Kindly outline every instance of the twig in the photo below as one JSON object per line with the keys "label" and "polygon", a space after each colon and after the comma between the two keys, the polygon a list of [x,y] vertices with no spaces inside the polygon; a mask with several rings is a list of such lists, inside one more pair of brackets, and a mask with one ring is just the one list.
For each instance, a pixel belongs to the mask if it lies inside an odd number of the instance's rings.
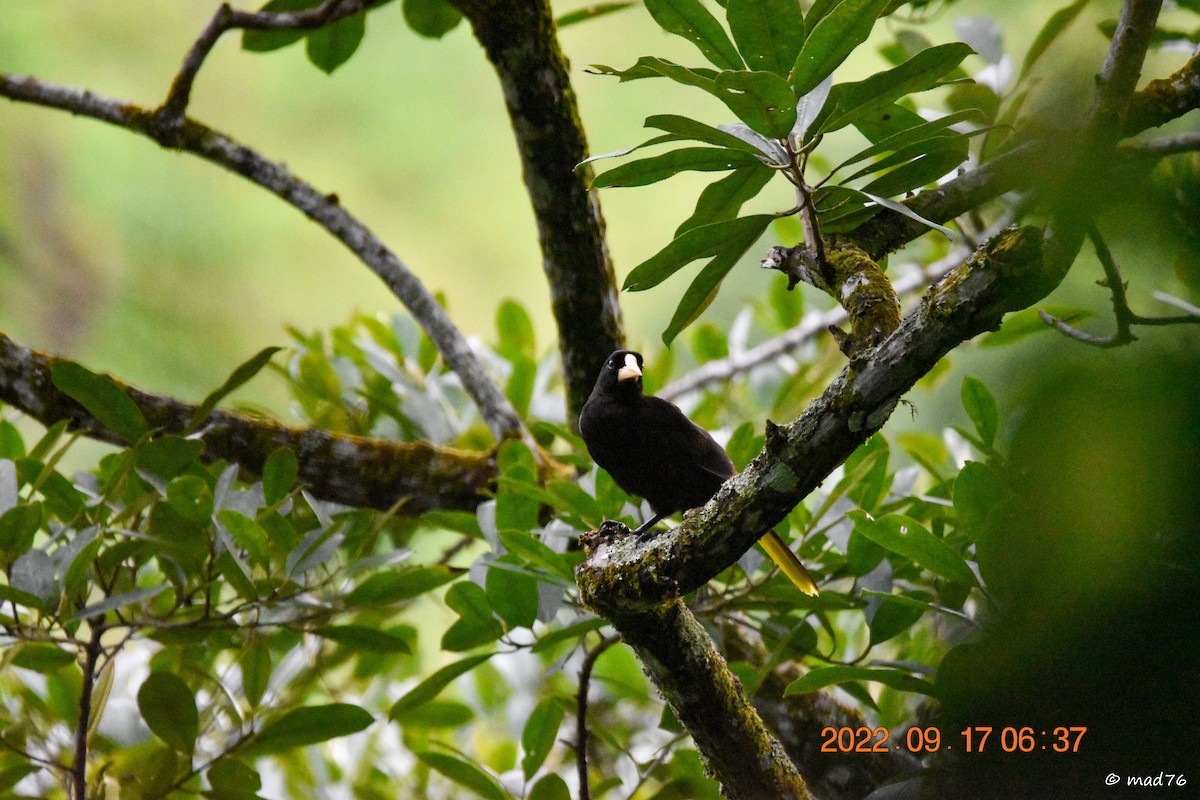
{"label": "twig", "polygon": [[1107,348],[1122,346],[1138,339],[1132,332],[1133,325],[1159,326],[1200,323],[1200,309],[1191,307],[1196,313],[1167,317],[1144,317],[1133,312],[1128,303],[1127,287],[1111,252],[1097,228],[1093,225],[1088,232],[1104,271],[1105,278],[1097,283],[1110,289],[1117,330],[1109,336],[1090,334],[1074,327],[1042,310],[1038,312],[1043,320],[1066,336],[1096,347]]}
{"label": "twig", "polygon": [[577,770],[579,783],[579,800],[590,800],[590,789],[588,781],[587,744],[588,737],[587,716],[588,702],[587,698],[592,670],[598,657],[620,639],[617,635],[603,638],[592,650],[587,653],[581,665],[576,700],[577,711],[576,720],[576,740],[575,745]]}
{"label": "twig", "polygon": [[296,12],[246,12],[233,10],[228,3],[223,3],[186,55],[179,72],[173,81],[165,101],[158,112],[160,126],[180,132],[194,81],[207,56],[223,34],[234,29],[277,30],[305,30],[318,28],[337,21],[372,5],[374,0],[326,0],[320,6]]}
{"label": "twig", "polygon": [[88,757],[89,733],[91,726],[92,700],[98,661],[102,650],[101,639],[105,629],[99,619],[92,619],[89,624],[93,625],[91,637],[86,647],[79,707],[79,712],[74,735],[74,759],[70,772],[70,792],[72,800],[87,800],[86,778]]}
{"label": "twig", "polygon": [[1190,132],[1173,136],[1161,137],[1153,139],[1127,142],[1120,145],[1118,149],[1121,153],[1134,156],[1161,157],[1200,150],[1200,133]]}
{"label": "twig", "polygon": [[223,167],[268,190],[309,217],[346,246],[386,284],[426,332],[475,403],[487,425],[497,440],[525,432],[519,416],[488,374],[467,341],[431,293],[408,267],[365,225],[344,208],[336,195],[324,194],[276,163],[225,135],[185,117],[179,132],[163,127],[158,114],[129,103],[123,103],[91,92],[0,72],[0,95],[14,100],[62,110],[103,121],[149,137],[166,148],[191,153]]}

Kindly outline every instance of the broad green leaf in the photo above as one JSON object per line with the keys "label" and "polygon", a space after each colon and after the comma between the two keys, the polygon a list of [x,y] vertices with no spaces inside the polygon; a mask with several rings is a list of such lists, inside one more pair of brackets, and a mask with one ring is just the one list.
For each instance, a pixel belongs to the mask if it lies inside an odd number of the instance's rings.
{"label": "broad green leaf", "polygon": [[73,619],[82,620],[103,615],[114,610],[140,604],[152,599],[169,588],[169,584],[163,583],[155,586],[119,593],[85,607],[76,614]]}
{"label": "broad green leaf", "polygon": [[0,420],[0,458],[6,458],[10,459],[20,457],[26,454],[24,442],[20,432],[10,420]]}
{"label": "broad green leaf", "polygon": [[[301,30],[257,30],[247,29],[242,32],[241,46],[244,50],[254,52],[267,52],[282,48],[302,39],[308,32]],[[284,12],[301,11],[318,6],[324,0],[271,0],[259,10],[263,12]]]}
{"label": "broad green leaf", "polygon": [[338,643],[351,650],[385,653],[411,654],[409,643],[400,637],[372,626],[352,624],[314,628],[314,632],[321,637]]}
{"label": "broad green leaf", "polygon": [[967,147],[966,137],[962,134],[952,131],[944,130],[930,137],[901,148],[861,168],[843,179],[843,183],[849,183],[867,175],[888,170],[942,150],[964,151]]}
{"label": "broad green leaf", "polygon": [[390,710],[389,716],[391,720],[403,723],[403,718],[414,709],[433,699],[457,678],[489,659],[494,653],[489,653],[465,657],[438,670],[397,700]]}
{"label": "broad green leaf", "polygon": [[346,596],[345,601],[349,606],[366,606],[389,605],[412,599],[459,577],[461,570],[457,570],[445,565],[418,567],[373,574],[356,587]]}
{"label": "broad green leaf", "polygon": [[850,124],[856,116],[870,109],[887,105],[907,95],[933,88],[941,78],[954,69],[974,50],[962,43],[952,43],[928,48],[896,67],[876,74],[861,81],[834,87],[829,105],[835,106],[826,123],[821,126],[823,131],[830,132]]}
{"label": "broad green leaf", "polygon": [[501,786],[497,779],[477,765],[463,758],[444,753],[429,750],[416,753],[418,759],[447,778],[472,792],[473,796],[487,800],[512,800],[511,796]]}
{"label": "broad green leaf", "polygon": [[904,602],[890,598],[885,598],[878,607],[870,620],[870,647],[883,643],[908,630],[925,614],[930,596],[921,592],[925,599],[925,604]]}
{"label": "broad green leaf", "polygon": [[306,53],[310,62],[329,75],[349,59],[357,49],[365,34],[366,17],[365,12],[360,11],[343,18],[332,24],[321,27],[309,33],[307,37]]}
{"label": "broad green leaf", "polygon": [[993,446],[998,429],[998,409],[994,397],[981,381],[971,376],[964,376],[960,394],[963,407],[972,422],[981,441],[989,449]]}
{"label": "broad green leaf", "polygon": [[525,307],[513,299],[504,299],[497,310],[496,326],[499,337],[498,351],[506,358],[511,360],[520,355],[531,357],[536,356],[536,344],[533,324]]}
{"label": "broad green leaf", "polygon": [[714,83],[715,95],[746,124],[755,131],[769,138],[782,139],[789,135],[796,121],[796,107],[797,99],[786,80],[770,72],[736,71],[722,71],[717,76]]}
{"label": "broad green leaf", "polygon": [[1018,83],[1026,75],[1042,55],[1078,16],[1091,0],[1075,0],[1077,1],[1054,12],[1040,30],[1031,45],[1023,61],[1018,77]]}
{"label": "broad green leaf", "polygon": [[821,81],[817,86],[799,98],[797,102],[797,117],[796,122],[791,132],[791,136],[795,141],[807,143],[811,141],[817,132],[813,127],[814,123],[821,117],[826,108],[832,88],[832,76]]}
{"label": "broad green leaf", "polygon": [[858,666],[841,666],[815,667],[800,678],[788,685],[784,691],[784,696],[811,693],[827,686],[859,681],[868,681],[882,683],[900,691],[915,692],[929,696],[937,696],[934,685],[901,669]]}
{"label": "broad green leaf", "polygon": [[11,602],[17,605],[44,611],[48,610],[49,603],[41,597],[16,586],[0,584],[0,601],[7,603]]}
{"label": "broad green leaf", "polygon": [[420,706],[404,716],[403,725],[407,728],[458,728],[471,722],[476,715],[473,709],[466,704],[455,701],[448,701],[432,700]]}
{"label": "broad green leaf", "polygon": [[184,681],[175,675],[165,672],[152,672],[138,690],[137,700],[141,715],[152,732],[172,749],[184,753],[192,753],[199,730],[199,715],[194,694]]}
{"label": "broad green leaf", "polygon": [[456,27],[462,21],[462,14],[445,0],[403,0],[402,10],[405,21],[412,30],[422,36],[435,39],[441,38]]}
{"label": "broad green leaf", "polygon": [[272,505],[281,501],[286,497],[295,484],[298,474],[298,462],[294,453],[286,447],[279,447],[271,452],[264,463],[262,473],[262,481],[264,497],[268,505]]}
{"label": "broad green leaf", "polygon": [[677,115],[662,114],[646,117],[645,126],[659,129],[671,134],[677,138],[694,140],[720,147],[744,151],[756,156],[761,154],[761,150],[751,143],[726,131],[689,118]]}
{"label": "broad green leaf", "polygon": [[253,562],[264,568],[269,567],[270,557],[270,548],[267,533],[257,522],[238,511],[230,509],[225,509],[217,512],[218,522],[225,527],[237,545],[245,551]]}
{"label": "broad green leaf", "polygon": [[272,657],[267,643],[257,636],[240,653],[238,660],[242,676],[242,692],[252,708],[258,708],[269,686],[272,669]]}
{"label": "broad green leaf", "polygon": [[805,24],[798,0],[729,0],[726,9],[727,20],[735,42],[749,69],[770,72],[785,79],[795,62],[805,38]]}
{"label": "broad green leaf", "polygon": [[652,77],[665,77],[683,85],[695,86],[709,92],[713,92],[713,86],[717,71],[705,68],[687,68],[665,59],[647,56],[639,58],[635,65],[625,70],[619,70],[603,65],[592,65],[592,69],[598,74],[618,77],[621,82]]}
{"label": "broad green leaf", "polygon": [[950,114],[933,121],[897,132],[852,155],[832,170],[833,174],[855,163],[884,153],[898,151],[909,146],[940,137],[953,125],[973,119],[978,119],[979,115],[976,110],[967,110]]}
{"label": "broad green leaf", "polygon": [[665,346],[669,347],[677,336],[701,315],[716,297],[721,283],[749,247],[754,243],[752,239],[743,247],[734,247],[719,254],[706,264],[689,286],[679,302],[667,327],[662,334],[662,340]]}
{"label": "broad green leaf", "polygon": [[1001,478],[993,469],[982,463],[968,461],[954,479],[953,490],[953,503],[959,526],[971,537],[977,540],[981,540],[980,531],[994,513],[1009,496]]}
{"label": "broad green leaf", "polygon": [[185,520],[195,523],[207,520],[213,512],[214,502],[210,487],[206,481],[198,475],[185,474],[172,479],[166,487],[166,498],[168,503],[175,512]]}
{"label": "broad green leaf", "polygon": [[227,756],[219,759],[208,768],[205,774],[212,788],[212,793],[207,795],[216,800],[250,800],[262,787],[261,777],[257,771],[239,760]]}
{"label": "broad green leaf", "polygon": [[521,760],[521,767],[526,780],[530,780],[540,768],[554,746],[558,731],[565,717],[565,712],[561,703],[551,695],[540,700],[527,719],[522,732],[521,743],[524,754]]}
{"label": "broad green leaf", "polygon": [[454,585],[446,592],[445,603],[460,616],[446,631],[441,640],[441,649],[450,652],[462,652],[497,640],[504,634],[504,628],[495,617],[491,606],[483,589],[473,582],[465,581]]}
{"label": "broad green leaf", "polygon": [[626,9],[634,5],[633,0],[622,0],[614,2],[601,2],[588,5],[574,11],[566,13],[556,18],[555,23],[556,28],[560,29]]}
{"label": "broad green leaf", "polygon": [[843,0],[814,27],[803,45],[793,68],[791,83],[796,96],[803,96],[814,88],[844,62],[851,52],[868,38],[876,20],[890,0]]}
{"label": "broad green leaf", "polygon": [[523,531],[502,528],[498,532],[500,541],[508,551],[519,558],[527,564],[543,569],[560,578],[573,581],[574,576],[573,571],[563,556],[532,535]]}
{"label": "broad green leaf", "polygon": [[550,631],[541,636],[531,649],[531,652],[540,652],[548,649],[562,642],[583,638],[588,633],[603,627],[607,624],[607,620],[597,617],[590,617],[559,629]]}
{"label": "broad green leaf", "polygon": [[15,666],[45,674],[56,671],[77,662],[73,653],[54,644],[33,642],[22,642],[15,645],[11,653],[11,664]]}
{"label": "broad green leaf", "polygon": [[675,238],[690,230],[713,223],[734,219],[747,201],[758,195],[774,175],[774,171],[764,165],[754,165],[739,168],[705,188],[701,193],[693,212],[675,231]]}
{"label": "broad green leaf", "polygon": [[765,214],[738,218],[692,228],[676,238],[658,253],[635,267],[625,279],[623,290],[640,291],[654,287],[691,262],[701,258],[717,256],[727,250],[740,248],[744,252],[762,233],[776,216]]}
{"label": "broad green leaf", "polygon": [[691,41],[711,63],[721,69],[737,70],[743,68],[744,64],[737,50],[729,39],[719,21],[697,0],[645,0],[646,8],[657,23],[665,30]]}
{"label": "broad green leaf", "polygon": [[186,430],[190,432],[199,428],[221,400],[256,376],[269,362],[272,357],[284,348],[276,346],[272,346],[263,349],[235,369],[221,386],[211,392],[198,406],[189,420]]}
{"label": "broad green leaf", "polygon": [[847,515],[855,524],[854,530],[879,545],[948,580],[972,586],[977,583],[974,574],[961,555],[915,520],[898,514],[891,514],[875,519],[870,518],[864,511],[852,511]]}
{"label": "broad green leaf", "polygon": [[95,373],[76,363],[67,361],[57,361],[52,365],[51,378],[56,387],[81,405],[102,425],[130,442],[136,441],[148,431],[148,425],[141,411],[125,391],[110,377]]}
{"label": "broad green leaf", "polygon": [[491,606],[511,627],[522,627],[531,628],[536,620],[539,603],[538,580],[506,568],[518,564],[518,559],[511,554],[503,557],[489,566],[485,580],[485,591]]}
{"label": "broad green leaf", "polygon": [[725,148],[701,147],[685,147],[659,155],[633,161],[611,169],[593,179],[592,188],[644,186],[664,180],[685,171],[718,171],[729,170],[759,162],[755,155],[742,151]]}
{"label": "broad green leaf", "polygon": [[38,502],[15,505],[0,516],[0,565],[7,566],[30,549],[43,520],[43,504]]}
{"label": "broad green leaf", "polygon": [[[554,773],[548,773],[539,778],[530,790],[526,800],[571,800],[569,787],[561,777]],[[599,796],[603,789],[604,783],[596,788],[596,796]],[[619,778],[613,778],[609,780],[616,781],[619,786]]]}
{"label": "broad green leaf", "polygon": [[374,719],[370,713],[356,705],[345,703],[329,704],[296,708],[264,726],[263,730],[241,751],[254,756],[270,755],[360,732],[372,724]]}
{"label": "broad green leaf", "polygon": [[165,479],[169,480],[177,476],[180,472],[198,461],[204,449],[204,443],[198,440],[185,438],[174,435],[160,435],[138,447],[136,451],[137,466]]}
{"label": "broad green leaf", "polygon": [[965,139],[950,139],[946,146],[921,155],[875,179],[861,188],[864,193],[889,198],[900,196],[929,185],[952,172],[968,158],[968,150]]}

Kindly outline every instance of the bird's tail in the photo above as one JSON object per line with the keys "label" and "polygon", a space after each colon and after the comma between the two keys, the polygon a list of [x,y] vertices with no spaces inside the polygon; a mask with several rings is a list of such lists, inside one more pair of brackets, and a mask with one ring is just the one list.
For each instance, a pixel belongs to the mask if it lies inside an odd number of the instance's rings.
{"label": "bird's tail", "polygon": [[759,544],[770,558],[796,586],[802,592],[811,596],[817,596],[819,592],[814,580],[797,557],[775,531],[771,530],[759,540]]}

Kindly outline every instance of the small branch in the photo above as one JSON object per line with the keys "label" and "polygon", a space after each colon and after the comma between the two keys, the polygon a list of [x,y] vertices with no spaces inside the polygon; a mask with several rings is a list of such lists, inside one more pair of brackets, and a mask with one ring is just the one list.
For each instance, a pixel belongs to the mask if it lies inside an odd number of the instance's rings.
{"label": "small branch", "polygon": [[99,658],[102,651],[101,638],[105,629],[98,618],[89,622],[93,627],[85,652],[85,661],[83,668],[79,713],[74,734],[74,759],[70,773],[70,792],[72,800],[87,800],[86,776],[87,772],[89,737],[91,726],[92,700]]}
{"label": "small branch", "polygon": [[602,639],[598,645],[587,653],[581,665],[576,700],[577,715],[576,722],[576,740],[575,744],[576,762],[579,784],[579,800],[590,800],[590,791],[587,756],[588,738],[587,715],[588,703],[587,699],[592,671],[599,656],[620,639],[616,636],[610,636]]}
{"label": "small branch", "polygon": [[1160,291],[1155,291],[1153,295],[1155,299],[1161,302],[1175,307],[1185,311],[1188,316],[1193,317],[1200,317],[1200,307],[1178,298]]}
{"label": "small branch", "polygon": [[1141,157],[1159,158],[1182,153],[1200,150],[1200,133],[1191,132],[1177,135],[1146,140],[1126,142],[1118,147],[1119,152],[1125,155]]}
{"label": "small branch", "polygon": [[228,3],[223,3],[186,55],[180,70],[173,81],[165,101],[158,112],[160,124],[166,129],[181,130],[195,79],[206,58],[221,36],[229,30],[238,29],[277,30],[311,30],[330,24],[370,6],[374,0],[326,0],[320,6],[296,12],[245,12],[233,10]]}
{"label": "small branch", "polygon": [[1038,312],[1043,320],[1066,336],[1096,347],[1109,348],[1126,345],[1136,340],[1132,332],[1132,325],[1159,326],[1200,323],[1200,315],[1191,314],[1169,317],[1144,317],[1133,312],[1128,302],[1127,287],[1111,252],[1099,231],[1093,225],[1088,232],[1106,277],[1097,283],[1110,289],[1117,329],[1112,335],[1104,336],[1087,333],[1074,327],[1042,310]]}
{"label": "small branch", "polygon": [[381,279],[421,325],[480,410],[481,415],[497,440],[525,434],[520,418],[440,304],[413,272],[363,223],[342,207],[336,195],[322,193],[306,182],[290,173],[284,166],[218,132],[187,118],[178,131],[163,127],[158,114],[132,104],[123,103],[88,92],[0,72],[0,96],[94,118],[146,136],[166,148],[191,153],[227,169],[268,190],[303,213],[340,241]]}

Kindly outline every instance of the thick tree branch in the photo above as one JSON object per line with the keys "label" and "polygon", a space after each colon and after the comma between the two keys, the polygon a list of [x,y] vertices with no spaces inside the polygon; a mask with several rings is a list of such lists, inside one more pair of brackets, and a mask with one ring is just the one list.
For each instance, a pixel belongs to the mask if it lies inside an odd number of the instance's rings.
{"label": "thick tree branch", "polygon": [[573,168],[587,157],[587,145],[567,71],[567,64],[559,46],[549,3],[541,0],[503,4],[486,0],[450,0],[471,23],[476,36],[497,72],[521,157],[525,182],[535,215],[556,324],[566,386],[569,419],[574,420],[590,392],[600,365],[624,340],[614,272],[604,238],[604,226],[597,193],[586,188],[591,169],[577,171]]}
{"label": "thick tree branch", "polygon": [[[474,510],[494,486],[496,475],[495,450],[479,453],[435,446],[426,442],[399,442],[336,434],[316,429],[286,426],[264,419],[217,410],[210,415],[198,436],[204,442],[206,457],[235,463],[258,475],[267,456],[280,446],[290,448],[299,460],[299,478],[317,497],[350,506],[388,509],[401,502],[397,513],[412,516],[433,508]],[[20,346],[0,333],[0,400],[49,426],[63,419],[90,437],[121,445],[129,444],[55,387],[50,376],[56,357]],[[175,434],[185,434],[196,406],[170,398],[144,392],[119,382],[153,429]],[[562,469],[550,459],[543,459],[543,470]]]}
{"label": "thick tree branch", "polygon": [[179,127],[164,125],[156,112],[69,87],[43,82],[33,78],[0,73],[0,95],[14,100],[62,110],[106,122],[150,138],[166,148],[194,154],[235,173],[268,190],[310,218],[345,245],[387,285],[427,333],[480,410],[481,415],[497,440],[524,432],[518,415],[475,355],[467,341],[432,295],[406,265],[363,223],[341,206],[336,194],[324,194],[291,173],[281,164],[269,160],[255,151],[193,120],[184,119]]}

